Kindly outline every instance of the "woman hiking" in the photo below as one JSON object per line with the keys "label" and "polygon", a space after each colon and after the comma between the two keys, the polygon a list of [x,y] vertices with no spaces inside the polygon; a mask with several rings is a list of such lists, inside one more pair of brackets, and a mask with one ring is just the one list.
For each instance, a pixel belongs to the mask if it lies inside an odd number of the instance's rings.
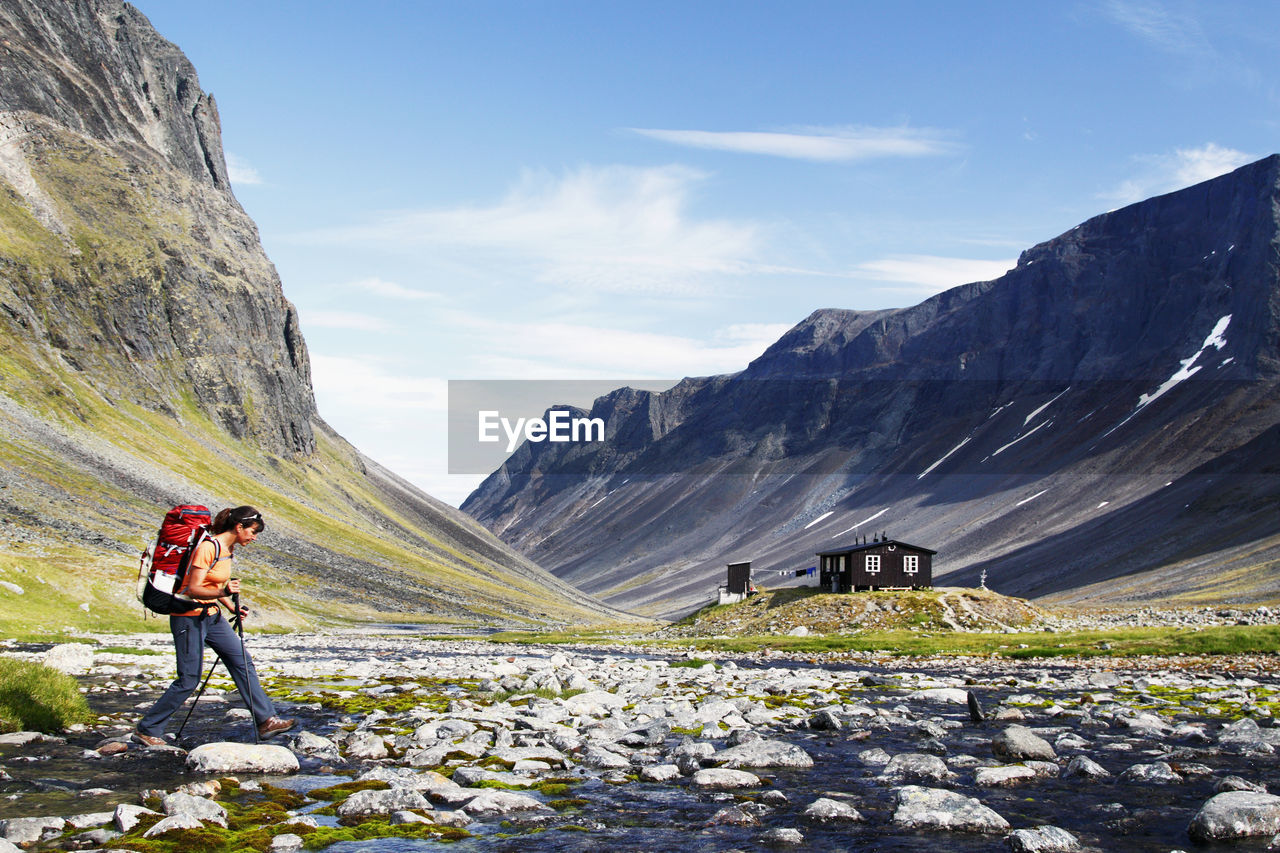
{"label": "woman hiking", "polygon": [[240,580],[231,577],[231,568],[236,548],[251,544],[266,527],[260,512],[250,505],[221,510],[210,525],[210,533],[198,544],[178,598],[191,603],[191,609],[170,615],[170,627],[174,638],[177,662],[177,677],[156,703],[140,720],[133,735],[134,741],[150,746],[166,745],[162,735],[167,722],[200,683],[204,646],[209,645],[224,663],[252,715],[260,740],[291,729],[296,720],[276,717],[274,706],[261,687],[254,667],[239,637],[222,615],[221,604],[241,620],[247,615],[247,607],[235,612],[232,596],[240,592]]}

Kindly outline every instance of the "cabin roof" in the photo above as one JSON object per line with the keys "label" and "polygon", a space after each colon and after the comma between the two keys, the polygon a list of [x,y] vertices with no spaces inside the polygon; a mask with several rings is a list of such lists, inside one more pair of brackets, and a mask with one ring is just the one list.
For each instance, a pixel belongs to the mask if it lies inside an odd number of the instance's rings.
{"label": "cabin roof", "polygon": [[898,546],[915,551],[934,555],[938,551],[910,544],[899,540],[891,540],[885,539],[867,543],[855,544],[817,552],[817,556],[830,556],[853,553],[870,550],[890,545]]}

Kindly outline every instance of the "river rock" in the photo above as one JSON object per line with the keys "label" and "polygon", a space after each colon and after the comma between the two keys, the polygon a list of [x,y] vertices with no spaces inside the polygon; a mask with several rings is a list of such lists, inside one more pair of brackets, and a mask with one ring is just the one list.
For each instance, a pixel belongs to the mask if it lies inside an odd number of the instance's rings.
{"label": "river rock", "polygon": [[909,699],[920,700],[939,703],[968,705],[968,691],[958,688],[936,687],[917,690],[907,695]]}
{"label": "river rock", "polygon": [[857,822],[865,820],[862,814],[853,807],[843,802],[829,798],[822,797],[817,799],[805,809],[804,815],[811,819],[821,821],[844,821]]}
{"label": "river rock", "polygon": [[882,748],[876,747],[859,752],[857,756],[860,761],[867,766],[874,767],[878,766],[882,767],[888,764],[893,758]]}
{"label": "river rock", "polygon": [[902,753],[892,757],[880,774],[880,780],[891,784],[912,783],[927,783],[936,784],[948,781],[956,777],[938,756],[918,753]]}
{"label": "river rock", "polygon": [[572,696],[564,701],[564,707],[567,712],[576,716],[582,716],[603,717],[627,704],[625,698],[604,690],[594,690]]}
{"label": "river rock", "polygon": [[719,789],[731,789],[757,787],[761,784],[760,778],[750,772],[739,770],[723,768],[710,768],[697,771],[691,778],[691,784],[698,788]]}
{"label": "river rock", "polygon": [[1230,775],[1218,781],[1215,786],[1215,793],[1222,793],[1232,791],[1246,791],[1265,794],[1269,792],[1264,784],[1249,781],[1234,775]]}
{"label": "river rock", "polygon": [[838,731],[842,726],[840,719],[830,709],[821,709],[813,714],[808,721],[808,725],[810,729],[821,731]]}
{"label": "river rock", "polygon": [[658,783],[668,782],[678,778],[682,775],[680,768],[674,764],[661,764],[642,767],[639,772],[640,781]]}
{"label": "river rock", "polygon": [[115,812],[108,811],[106,812],[98,812],[86,813],[69,816],[65,818],[68,828],[80,829],[82,830],[102,826],[111,822]]}
{"label": "river rock", "polygon": [[0,821],[0,837],[16,845],[29,846],[38,842],[44,837],[53,837],[62,832],[67,824],[63,818],[51,816],[47,817],[13,818]]}
{"label": "river rock", "polygon": [[163,802],[164,813],[169,816],[184,815],[190,815],[202,821],[209,821],[226,829],[227,823],[227,810],[219,804],[206,798],[180,792],[164,795]]}
{"label": "river rock", "polygon": [[599,769],[622,769],[630,767],[630,761],[626,758],[611,750],[596,746],[589,746],[582,756],[582,764]]}
{"label": "river rock", "polygon": [[1001,832],[1009,829],[1008,821],[976,799],[951,791],[914,786],[905,786],[895,790],[896,808],[893,818],[895,824],[912,829],[930,829],[972,832]]}
{"label": "river rock", "polygon": [[768,845],[781,846],[793,846],[802,844],[804,840],[803,833],[793,828],[774,828],[763,833],[760,837],[760,841]]}
{"label": "river rock", "polygon": [[345,743],[345,753],[347,758],[358,760],[376,760],[387,757],[389,753],[385,740],[379,735],[369,732],[357,732],[350,734]]}
{"label": "river rock", "polygon": [[1172,769],[1166,761],[1132,765],[1122,772],[1119,777],[1120,781],[1131,783],[1169,784],[1183,782],[1183,777]]}
{"label": "river rock", "polygon": [[1074,835],[1058,827],[1045,825],[1031,829],[1016,830],[1006,837],[1012,853],[1074,853],[1083,849]]}
{"label": "river rock", "polygon": [[997,758],[1007,762],[1015,762],[1031,759],[1053,761],[1057,756],[1052,746],[1045,740],[1024,726],[1010,725],[996,735],[992,741],[992,749]]}
{"label": "river rock", "polygon": [[780,741],[762,739],[731,747],[714,754],[713,759],[724,767],[735,768],[747,767],[768,768],[772,767],[809,768],[813,766],[813,758],[798,746]]}
{"label": "river rock", "polygon": [[269,853],[297,853],[302,850],[304,844],[304,840],[301,836],[291,833],[283,833],[272,838],[270,846],[268,849]]}
{"label": "river rock", "polygon": [[148,839],[158,837],[170,832],[184,830],[199,829],[203,828],[203,823],[194,815],[183,813],[167,817],[161,820],[144,832],[143,837]]}
{"label": "river rock", "polygon": [[393,788],[383,790],[365,790],[357,791],[340,804],[336,810],[339,818],[373,815],[389,815],[397,810],[429,809],[433,808],[426,798],[419,792],[411,788]]}
{"label": "river rock", "polygon": [[476,818],[500,816],[517,812],[546,812],[552,810],[532,796],[515,792],[488,788],[462,806],[461,810],[470,816]]}
{"label": "river rock", "polygon": [[115,809],[112,820],[117,830],[123,833],[129,832],[138,822],[141,816],[146,815],[159,814],[154,811],[135,804],[119,804]]}
{"label": "river rock", "polygon": [[1100,779],[1110,777],[1112,774],[1087,756],[1078,755],[1073,757],[1062,771],[1061,775],[1065,779],[1073,778]]}
{"label": "river rock", "polygon": [[487,757],[496,758],[505,763],[514,764],[521,761],[540,761],[556,767],[562,767],[566,765],[567,759],[563,752],[548,746],[534,746],[518,747],[510,746],[488,750]]}
{"label": "river rock", "polygon": [[214,742],[198,746],[187,755],[186,764],[192,771],[199,773],[248,773],[281,774],[296,773],[300,768],[297,758],[288,748],[279,745],[261,744],[244,744],[228,742]]}
{"label": "river rock", "polygon": [[1037,774],[1033,768],[1020,764],[1018,765],[1007,765],[996,767],[981,767],[976,769],[974,773],[974,784],[979,787],[1008,787],[1024,781],[1036,778]]}
{"label": "river rock", "polygon": [[507,771],[493,771],[483,767],[467,765],[458,767],[454,772],[452,780],[463,787],[474,787],[487,782],[497,783],[503,786],[527,788],[537,782],[534,778]]}
{"label": "river rock", "polygon": [[1231,791],[1215,795],[1206,802],[1192,820],[1187,830],[1193,840],[1207,841],[1254,837],[1267,837],[1280,833],[1280,797],[1246,791]]}
{"label": "river rock", "polygon": [[38,743],[46,740],[46,736],[42,732],[28,731],[13,732],[0,734],[0,745],[9,746],[23,746],[33,743]]}
{"label": "river rock", "polygon": [[[122,834],[113,829],[105,827],[100,827],[72,835],[68,840],[70,849],[101,849],[110,847],[110,842],[120,837]],[[21,849],[4,842],[0,842],[0,853],[12,853]]]}
{"label": "river rock", "polygon": [[94,647],[90,645],[81,643],[67,643],[53,646],[43,655],[42,664],[67,674],[76,675],[82,675],[92,669],[94,660]]}
{"label": "river rock", "polygon": [[665,743],[668,736],[671,732],[671,724],[664,719],[654,721],[642,726],[633,728],[621,737],[618,742],[630,747],[640,748],[654,746],[659,746]]}
{"label": "river rock", "polygon": [[741,805],[722,807],[706,822],[706,826],[755,826],[759,824],[759,820],[756,814]]}
{"label": "river rock", "polygon": [[295,753],[324,761],[340,761],[340,754],[338,745],[329,739],[307,731],[302,731],[289,741],[289,749]]}

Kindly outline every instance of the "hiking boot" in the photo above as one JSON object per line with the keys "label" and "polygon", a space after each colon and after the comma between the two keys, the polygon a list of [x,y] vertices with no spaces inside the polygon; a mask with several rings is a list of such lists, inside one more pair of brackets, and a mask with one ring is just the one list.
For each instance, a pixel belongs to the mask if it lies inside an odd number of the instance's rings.
{"label": "hiking boot", "polygon": [[290,729],[295,725],[295,719],[289,718],[288,719],[272,716],[258,726],[257,731],[260,739],[265,739]]}
{"label": "hiking boot", "polygon": [[167,746],[167,742],[162,737],[145,734],[139,730],[135,729],[131,738],[134,742],[150,747]]}

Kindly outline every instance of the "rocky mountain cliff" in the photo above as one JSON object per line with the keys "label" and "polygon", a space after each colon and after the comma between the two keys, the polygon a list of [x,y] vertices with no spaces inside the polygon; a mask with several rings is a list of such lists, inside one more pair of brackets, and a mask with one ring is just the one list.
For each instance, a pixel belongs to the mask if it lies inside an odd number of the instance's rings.
{"label": "rocky mountain cliff", "polygon": [[100,626],[105,613],[91,601],[127,602],[131,556],[153,532],[166,507],[179,502],[261,505],[269,518],[268,534],[247,556],[264,606],[283,624],[330,616],[385,617],[394,611],[434,619],[509,624],[595,620],[616,614],[511,551],[464,515],[432,499],[360,455],[318,418],[311,386],[309,362],[297,315],[260,243],[256,227],[232,194],[222,150],[217,106],[180,50],[157,34],[139,10],[116,0],[1,0],[0,5],[0,512],[0,578],[21,589],[44,584],[43,609],[7,587],[0,588],[0,612],[13,627]]}
{"label": "rocky mountain cliff", "polygon": [[935,549],[936,582],[976,585],[983,571],[995,591],[1054,600],[1270,600],[1280,594],[1280,397],[1276,396],[1280,354],[1280,157],[1273,156],[1212,181],[1100,216],[1024,253],[1015,268],[998,280],[959,286],[908,309],[880,312],[817,310],[739,374],[688,380],[661,394],[622,389],[596,401],[590,415],[606,420],[608,441],[593,445],[524,445],[462,507],[525,553],[563,578],[620,606],[673,616],[712,597],[728,562],[751,558],[759,583],[791,583],[778,573],[814,565],[814,553],[880,533]]}

